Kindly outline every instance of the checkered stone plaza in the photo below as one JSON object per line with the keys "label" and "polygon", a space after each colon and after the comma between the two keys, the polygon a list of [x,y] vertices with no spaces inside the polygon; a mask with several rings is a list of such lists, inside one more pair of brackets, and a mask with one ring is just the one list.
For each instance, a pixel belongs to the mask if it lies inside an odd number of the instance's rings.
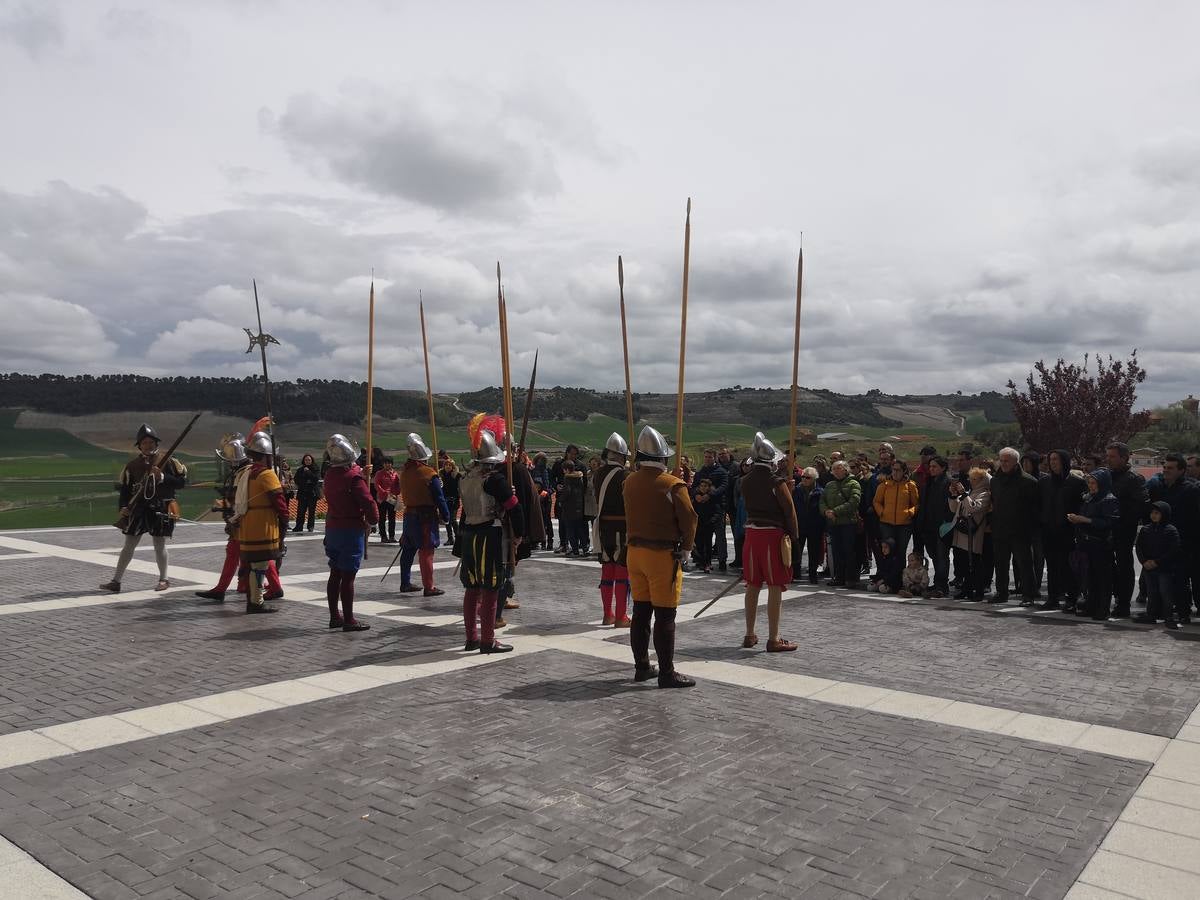
{"label": "checkered stone plaza", "polygon": [[320,534],[293,536],[282,574],[287,596],[275,616],[246,616],[236,594],[223,605],[193,596],[214,583],[225,541],[214,525],[180,524],[171,547],[171,588],[159,594],[149,540],[138,551],[118,595],[98,591],[115,562],[120,536],[112,528],[0,532],[0,665],[0,897],[174,898],[537,897],[1039,898],[1200,898],[1200,625],[1172,633],[1124,622],[1100,623],[1016,607],[900,599],[804,586],[785,593],[783,634],[801,645],[795,654],[744,650],[740,589],[695,620],[691,615],[727,583],[725,576],[685,575],[676,666],[700,682],[692,691],[666,691],[634,682],[627,632],[599,627],[598,564],[540,552],[519,567],[517,609],[500,635],[516,652],[497,656],[462,652],[461,589],[445,548],[434,563],[445,597],[400,594],[398,572],[379,582],[395,548],[374,544],[358,580],[356,611],[373,629],[356,635],[328,630]]}

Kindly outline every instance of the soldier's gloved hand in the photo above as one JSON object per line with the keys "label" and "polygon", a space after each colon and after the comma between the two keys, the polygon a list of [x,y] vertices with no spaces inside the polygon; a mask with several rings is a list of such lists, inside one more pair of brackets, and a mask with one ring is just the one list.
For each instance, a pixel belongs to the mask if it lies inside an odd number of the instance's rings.
{"label": "soldier's gloved hand", "polygon": [[682,566],[688,555],[686,552],[681,549],[672,550],[672,556],[676,563]]}

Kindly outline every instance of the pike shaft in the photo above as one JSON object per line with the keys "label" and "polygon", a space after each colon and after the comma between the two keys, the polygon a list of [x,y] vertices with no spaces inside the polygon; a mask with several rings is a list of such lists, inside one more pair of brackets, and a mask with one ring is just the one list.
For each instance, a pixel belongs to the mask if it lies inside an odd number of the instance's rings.
{"label": "pike shaft", "polygon": [[689,197],[687,204],[687,213],[685,221],[685,229],[682,292],[679,364],[678,391],[675,441],[676,440],[677,467],[682,470],[682,458],[684,454],[683,433],[685,374],[686,340],[690,256],[690,215],[691,201]]}
{"label": "pike shaft", "polygon": [[803,248],[799,250],[797,284],[795,320],[794,327],[794,346],[792,376],[791,399],[789,471],[789,478],[793,475],[796,466],[797,448],[798,403],[798,377],[802,296],[803,266]]}

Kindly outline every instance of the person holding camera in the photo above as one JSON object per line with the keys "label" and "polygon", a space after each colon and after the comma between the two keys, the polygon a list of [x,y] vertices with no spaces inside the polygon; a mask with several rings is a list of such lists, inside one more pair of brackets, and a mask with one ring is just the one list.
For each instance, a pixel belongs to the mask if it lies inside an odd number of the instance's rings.
{"label": "person holding camera", "polygon": [[954,599],[981,602],[990,574],[984,560],[985,537],[988,530],[988,515],[991,509],[991,476],[984,468],[976,467],[969,471],[970,489],[966,490],[958,479],[949,481],[948,507],[953,514],[952,544],[956,559],[955,570],[964,572],[966,576],[960,591]]}

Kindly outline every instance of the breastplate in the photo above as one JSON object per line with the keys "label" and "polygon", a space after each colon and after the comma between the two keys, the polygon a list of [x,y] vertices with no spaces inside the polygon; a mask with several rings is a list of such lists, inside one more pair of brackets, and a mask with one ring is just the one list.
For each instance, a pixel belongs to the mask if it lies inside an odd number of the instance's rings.
{"label": "breastplate", "polygon": [[460,484],[460,498],[463,509],[464,521],[469,525],[490,524],[499,518],[499,508],[495,499],[484,491],[484,478],[472,472],[463,478]]}

